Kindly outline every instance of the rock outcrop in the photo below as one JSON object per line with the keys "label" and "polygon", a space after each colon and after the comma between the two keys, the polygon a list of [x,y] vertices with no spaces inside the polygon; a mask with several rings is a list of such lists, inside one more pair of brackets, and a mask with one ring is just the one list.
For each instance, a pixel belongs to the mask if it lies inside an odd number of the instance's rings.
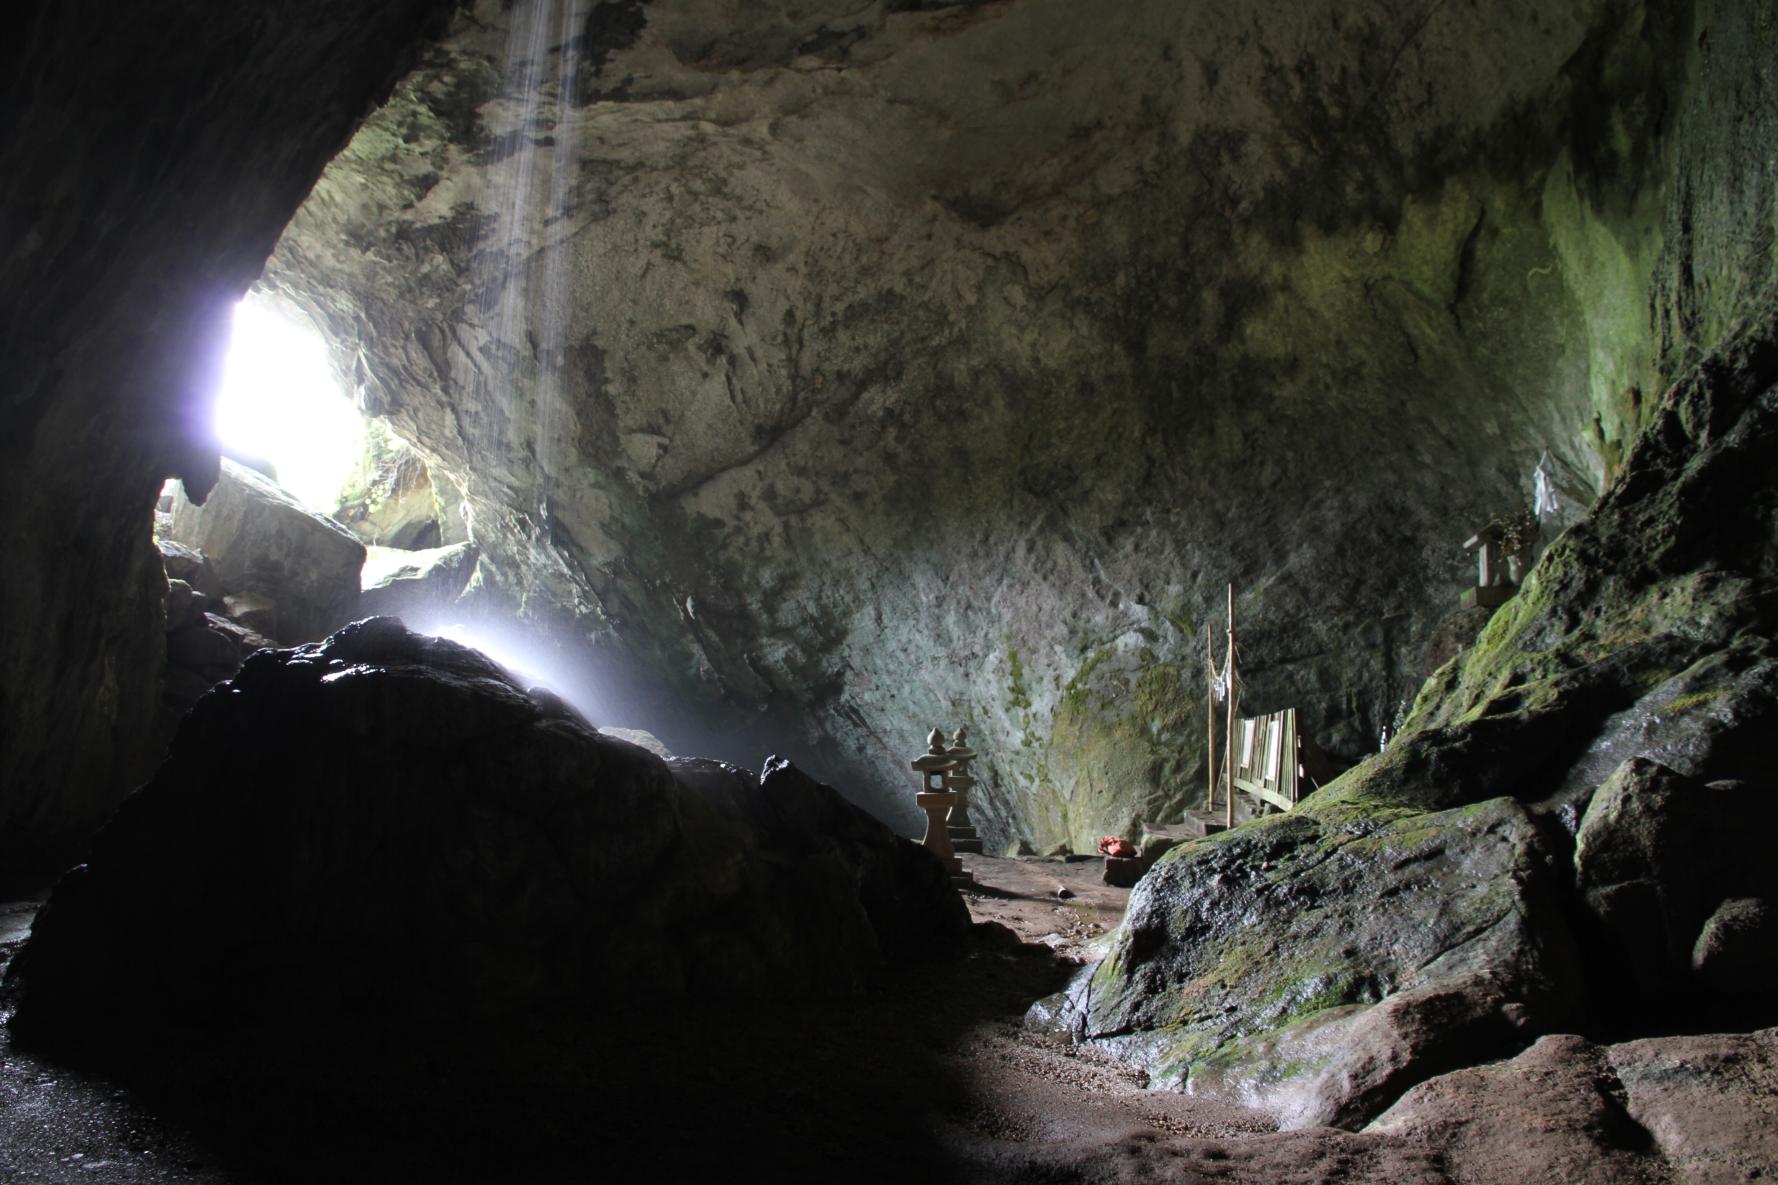
{"label": "rock outcrop", "polygon": [[68,1035],[171,1020],[193,1023],[343,1012],[435,1016],[479,1015],[572,996],[638,1001],[685,997],[775,999],[853,993],[871,984],[887,960],[904,958],[964,933],[968,917],[939,862],[777,757],[758,776],[716,763],[672,763],[598,732],[546,693],[529,694],[480,653],[379,618],[358,623],[318,645],[255,654],[221,692],[204,697],[185,719],[168,760],[95,840],[92,861],[59,884],[9,974],[23,1030]]}
{"label": "rock outcrop", "polygon": [[[1759,476],[1778,447],[1778,313],[1750,324],[1670,391],[1599,505],[1555,543],[1474,646],[1428,681],[1403,732],[1384,754],[1345,774],[1290,815],[1261,821],[1170,851],[1141,883],[1107,957],[1037,1017],[1155,1068],[1162,1083],[1274,1106],[1290,1124],[1362,1124],[1412,1083],[1461,1063],[1496,1057],[1533,1035],[1571,1024],[1665,1030],[1679,1001],[1697,1002],[1700,1024],[1772,1023],[1778,1016],[1759,946],[1776,883],[1764,848],[1778,800],[1762,750],[1770,735],[1769,668],[1778,640],[1778,502]],[[1651,718],[1656,707],[1688,724],[1629,731],[1625,718]],[[1592,773],[1602,752],[1626,758],[1610,776]],[[1654,762],[1651,754],[1685,760],[1696,779]]]}
{"label": "rock outcrop", "polygon": [[1772,996],[1771,974],[1778,969],[1778,929],[1767,918],[1767,903],[1778,904],[1778,866],[1770,857],[1770,838],[1778,829],[1778,787],[1741,782],[1699,783],[1640,757],[1625,763],[1593,796],[1577,833],[1574,862],[1578,888],[1601,933],[1603,956],[1617,964],[1624,1008],[1657,1013],[1680,1008],[1732,1020],[1739,997]]}
{"label": "rock outcrop", "polygon": [[1765,1179],[1778,1160],[1778,1029],[1749,1034],[1653,1039],[1600,1047],[1574,1035],[1546,1037],[1512,1060],[1447,1075],[1414,1089],[1366,1130],[1370,1133],[1420,1139],[1436,1147],[1457,1182],[1561,1181],[1569,1185],[1662,1185],[1668,1181],[1700,1185]]}
{"label": "rock outcrop", "polygon": [[432,550],[444,541],[440,523],[446,517],[441,511],[428,468],[418,455],[387,432],[377,420],[368,422],[365,452],[333,516],[368,545],[409,550]]}
{"label": "rock outcrop", "polygon": [[1097,1042],[1147,1070],[1152,1085],[1226,1098],[1276,1113],[1285,1127],[1361,1126],[1416,1080],[1511,1051],[1526,1032],[1547,1030],[1571,1018],[1581,990],[1578,959],[1563,916],[1565,867],[1551,854],[1526,811],[1508,799],[1450,811],[1317,817],[1306,814],[1274,816],[1170,853],[1140,882],[1109,954],[1062,999],[1039,1005],[1034,1021],[1064,1023],[1077,1039]]}
{"label": "rock outcrop", "polygon": [[203,554],[221,586],[233,596],[256,598],[250,608],[260,613],[254,628],[287,642],[315,641],[357,617],[362,569],[367,555],[365,546],[335,521],[303,505],[271,479],[224,458],[217,482],[200,504],[183,495],[174,502],[171,539]]}
{"label": "rock outcrop", "polygon": [[148,529],[163,479],[180,475],[194,492],[214,481],[218,455],[208,416],[232,310],[328,160],[412,61],[413,47],[452,0],[395,0],[370,6],[281,0],[246,6],[187,0],[130,9],[94,0],[73,0],[15,13],[1,50],[0,225],[0,289],[16,295],[0,318],[0,527],[8,568],[0,599],[0,866],[58,863],[85,840],[159,757],[164,578]]}
{"label": "rock outcrop", "polygon": [[364,567],[358,609],[365,615],[410,615],[415,624],[422,624],[421,619],[446,615],[471,578],[478,557],[474,545],[463,543],[447,547],[418,550],[405,550],[372,546]]}

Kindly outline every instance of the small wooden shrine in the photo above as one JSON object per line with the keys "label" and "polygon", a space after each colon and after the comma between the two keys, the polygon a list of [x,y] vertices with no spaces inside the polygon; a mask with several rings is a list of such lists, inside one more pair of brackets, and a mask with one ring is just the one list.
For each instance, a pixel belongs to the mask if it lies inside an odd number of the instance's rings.
{"label": "small wooden shrine", "polygon": [[1514,596],[1532,560],[1539,528],[1536,514],[1528,509],[1497,516],[1463,544],[1465,552],[1476,554],[1478,569],[1477,584],[1463,593],[1461,603],[1466,607],[1496,608]]}

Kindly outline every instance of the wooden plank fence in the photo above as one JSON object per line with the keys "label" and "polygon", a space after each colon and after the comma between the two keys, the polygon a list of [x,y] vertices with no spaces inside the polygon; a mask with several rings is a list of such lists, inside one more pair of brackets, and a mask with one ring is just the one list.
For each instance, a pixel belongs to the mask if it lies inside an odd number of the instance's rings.
{"label": "wooden plank fence", "polygon": [[1250,794],[1283,811],[1292,810],[1304,793],[1303,783],[1310,776],[1305,768],[1295,709],[1285,709],[1264,716],[1240,719],[1237,728],[1233,781],[1236,788]]}

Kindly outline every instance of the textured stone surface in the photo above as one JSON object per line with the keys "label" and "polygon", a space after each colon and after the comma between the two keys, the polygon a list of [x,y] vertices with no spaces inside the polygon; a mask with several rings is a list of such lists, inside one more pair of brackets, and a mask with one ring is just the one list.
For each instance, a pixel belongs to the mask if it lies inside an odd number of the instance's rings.
{"label": "textured stone surface", "polygon": [[96,840],[91,862],[59,884],[12,969],[20,1026],[75,1032],[169,1016],[191,1021],[344,1011],[442,1016],[498,1012],[569,995],[651,1001],[685,996],[769,999],[852,993],[871,985],[885,963],[961,935],[969,919],[938,861],[777,758],[757,777],[731,767],[671,768],[645,750],[601,735],[550,697],[531,698],[488,658],[454,643],[413,634],[389,617],[351,626],[320,645],[261,653],[185,719],[168,760]]}
{"label": "textured stone surface", "polygon": [[1524,1053],[1510,1060],[1449,1074],[1416,1087],[1366,1129],[1369,1133],[1429,1137],[1443,1151],[1453,1184],[1486,1181],[1559,1181],[1569,1185],[1664,1185],[1673,1179],[1659,1156],[1649,1156],[1648,1134],[1630,1115],[1624,1087],[1617,1079],[1607,1051],[1575,1035],[1543,1037]]}
{"label": "textured stone surface", "polygon": [[[182,495],[175,500],[171,534],[174,540],[203,554],[231,602],[241,597],[261,601],[270,612],[261,612],[251,626],[291,643],[317,640],[356,617],[366,547],[338,523],[307,508],[279,486],[255,472],[224,459],[217,481],[201,505]],[[246,621],[231,603],[229,616]]]}
{"label": "textured stone surface", "polygon": [[1642,695],[1631,705],[1607,718],[1544,805],[1557,810],[1572,831],[1595,790],[1628,760],[1650,760],[1692,779],[1705,782],[1727,779],[1771,780],[1767,738],[1778,725],[1778,655],[1760,638],[1743,638],[1723,650],[1712,652]]}
{"label": "textured stone surface", "polygon": [[[1769,736],[1770,704],[1761,696],[1778,627],[1774,500],[1763,479],[1778,441],[1778,315],[1754,322],[1670,390],[1600,502],[1547,551],[1518,596],[1496,615],[1475,645],[1426,683],[1403,732],[1382,755],[1345,774],[1293,812],[1174,850],[1139,887],[1110,953],[1054,1007],[1072,1031],[1160,1071],[1161,1081],[1271,1102],[1292,1122],[1362,1122],[1418,1076],[1502,1052],[1514,1042],[1562,1023],[1579,987],[1593,995],[1592,1020],[1646,1032],[1695,989],[1690,962],[1702,927],[1725,898],[1770,896],[1771,786],[1751,782],[1700,783],[1646,759],[1633,742],[1713,771],[1757,758]],[[1660,711],[1680,717],[1721,700],[1708,728],[1626,732],[1623,717],[1655,691]],[[1712,983],[1711,1015],[1738,1022],[1748,998],[1762,999],[1757,973]],[[1631,759],[1601,786],[1575,774],[1627,746]],[[1585,931],[1577,953],[1564,915],[1591,916],[1604,940]],[[1490,940],[1451,947],[1457,961],[1437,953],[1461,933]]]}
{"label": "textured stone surface", "polygon": [[1767,1029],[1747,1034],[1716,1034],[1635,1041],[1609,1047],[1606,1053],[1627,1097],[1627,1113],[1649,1133],[1681,1185],[1719,1185],[1769,1179],[1778,1174],[1778,1030]]}
{"label": "textured stone surface", "polygon": [[[917,825],[898,764],[933,723],[971,721],[988,773],[977,800],[990,843],[1073,844],[1175,816],[1202,785],[1201,647],[1236,583],[1252,705],[1297,705],[1325,744],[1356,756],[1412,695],[1427,642],[1470,576],[1458,544],[1490,514],[1526,497],[1531,466],[1546,447],[1579,504],[1632,433],[1658,369],[1645,295],[1662,243],[1659,146],[1682,62],[1670,52],[1685,22],[1605,3],[1437,7],[1415,15],[1385,3],[1231,7],[1135,2],[1108,13],[1050,0],[941,9],[764,3],[736,13],[692,0],[641,7],[618,35],[544,39],[507,61],[508,15],[490,1],[465,18],[328,171],[273,257],[267,285],[313,311],[357,368],[366,401],[464,493],[494,599],[589,645],[636,719],[678,748],[722,749],[780,736],[905,829]],[[558,107],[564,49],[579,52],[573,101]],[[547,83],[529,106],[508,81],[529,69]]]}
{"label": "textured stone surface", "polygon": [[382,428],[379,421],[369,421],[365,453],[357,470],[349,481],[333,516],[368,545],[414,550],[432,549],[442,543],[441,511],[425,461]]}
{"label": "textured stone surface", "polygon": [[1691,970],[1710,991],[1769,998],[1769,986],[1778,972],[1778,911],[1773,910],[1770,897],[1728,897],[1719,904],[1701,928],[1691,954]]}
{"label": "textured stone surface", "polygon": [[[221,597],[223,591],[213,569],[201,552],[171,539],[161,534],[154,540],[169,582],[177,580],[187,585],[189,589],[207,597]],[[167,524],[170,528],[172,497],[168,496]],[[170,617],[168,623],[170,628],[179,624]]]}
{"label": "textured stone surface", "polygon": [[1154,1084],[1275,1111],[1285,1127],[1362,1125],[1416,1080],[1509,1050],[1523,1031],[1560,1024],[1577,1001],[1579,968],[1560,915],[1563,869],[1550,858],[1524,809],[1505,799],[1473,807],[1441,813],[1397,812],[1391,817],[1319,819],[1305,814],[1276,816],[1171,850],[1135,888],[1125,920],[1104,959],[1082,973],[1062,999],[1039,1006],[1037,1018],[1107,1047],[1147,1069]]}
{"label": "textured stone surface", "polygon": [[476,548],[467,542],[445,547],[411,551],[372,546],[362,573],[362,590],[357,609],[364,615],[409,615],[414,625],[446,614],[471,577],[477,560]]}
{"label": "textured stone surface", "polygon": [[394,82],[413,43],[449,0],[400,0],[366,7],[351,0],[282,0],[245,6],[186,0],[135,8],[76,0],[65,4],[29,4],[13,15],[0,55],[0,243],[0,289],[11,294],[0,317],[0,540],[10,565],[0,596],[0,863],[50,861],[91,833],[158,756],[163,576],[148,530],[158,491],[169,474],[203,489],[217,472],[208,414],[230,307],[256,276],[276,239],[326,163],[376,98]]}
{"label": "textured stone surface", "polygon": [[1438,1148],[1452,1184],[1551,1180],[1565,1183],[1715,1185],[1770,1179],[1778,1165],[1778,1029],[1753,1033],[1656,1038],[1600,1047],[1573,1035],[1547,1036],[1511,1060],[1443,1076],[1417,1087],[1366,1129],[1366,1134],[1425,1140]]}
{"label": "textured stone surface", "polygon": [[[1708,985],[1735,995],[1773,992],[1760,982],[1766,969],[1754,952],[1760,945],[1757,900],[1778,900],[1778,868],[1771,860],[1770,837],[1778,826],[1778,789],[1746,783],[1698,783],[1644,758],[1626,764],[1598,788],[1579,827],[1574,858],[1577,884],[1586,904],[1607,936],[1610,950],[1624,973],[1623,987],[1641,997],[1642,1006],[1664,1011]],[[1767,1021],[1778,1019],[1778,999],[1769,999]],[[1717,917],[1730,900],[1744,903]]]}

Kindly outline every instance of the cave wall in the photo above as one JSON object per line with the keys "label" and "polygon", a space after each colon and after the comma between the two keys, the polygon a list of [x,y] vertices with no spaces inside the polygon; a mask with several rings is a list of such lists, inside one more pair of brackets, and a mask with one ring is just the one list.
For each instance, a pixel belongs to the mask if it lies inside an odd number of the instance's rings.
{"label": "cave wall", "polygon": [[[1578,500],[1610,469],[1657,387],[1772,291],[1771,3],[1511,5],[1484,12],[1397,2],[1240,15],[1135,3],[1091,14],[1059,3],[752,7],[745,16],[689,1],[583,5],[568,38],[543,38],[535,60],[578,55],[567,119],[502,98],[507,14],[497,4],[462,13],[314,187],[264,280],[320,315],[361,392],[456,488],[487,560],[472,589],[586,649],[606,680],[606,722],[653,725],[677,745],[751,759],[784,748],[903,826],[911,821],[898,768],[930,723],[970,721],[989,766],[982,813],[993,837],[1072,841],[1173,810],[1199,792],[1199,631],[1218,622],[1223,581],[1239,586],[1251,704],[1300,703],[1325,742],[1357,752],[1417,686],[1422,645],[1467,575],[1455,544],[1481,517],[1523,497],[1530,461],[1548,447]],[[318,174],[445,3],[159,7],[153,14],[31,4],[0,52],[0,230],[5,230],[0,525],[9,565],[0,605],[0,864],[86,833],[152,761],[161,586],[147,534],[155,487],[169,473],[203,489],[215,465],[202,416],[223,319]],[[528,139],[557,157],[573,161],[522,220],[483,196]],[[554,338],[492,316],[541,292],[561,314]]]}
{"label": "cave wall", "polygon": [[165,476],[181,475],[193,490],[207,489],[218,468],[206,412],[232,305],[257,275],[292,212],[359,121],[407,68],[409,47],[450,6],[437,0],[231,5],[193,1],[134,6],[33,2],[10,14],[0,60],[0,336],[0,533],[6,565],[0,605],[0,868],[71,853],[154,761],[166,583],[150,536],[153,502]]}
{"label": "cave wall", "polygon": [[[1172,815],[1203,792],[1203,630],[1221,630],[1224,582],[1236,584],[1250,708],[1300,705],[1323,744],[1356,756],[1399,714],[1427,672],[1426,645],[1470,577],[1459,543],[1491,514],[1527,500],[1531,466],[1547,448],[1578,507],[1615,464],[1663,367],[1648,288],[1673,232],[1665,207],[1672,112],[1697,64],[1685,6],[1318,4],[1256,12],[1135,2],[1106,11],[1029,0],[954,6],[757,5],[743,17],[700,3],[591,6],[510,60],[499,5],[466,14],[327,173],[276,252],[266,282],[323,321],[373,407],[457,484],[483,556],[480,593],[586,645],[608,691],[595,714],[744,761],[786,747],[895,823],[914,825],[903,767],[932,723],[969,723],[988,768],[980,811],[992,839],[1074,843]],[[522,75],[546,80],[529,106],[511,84]]]}

